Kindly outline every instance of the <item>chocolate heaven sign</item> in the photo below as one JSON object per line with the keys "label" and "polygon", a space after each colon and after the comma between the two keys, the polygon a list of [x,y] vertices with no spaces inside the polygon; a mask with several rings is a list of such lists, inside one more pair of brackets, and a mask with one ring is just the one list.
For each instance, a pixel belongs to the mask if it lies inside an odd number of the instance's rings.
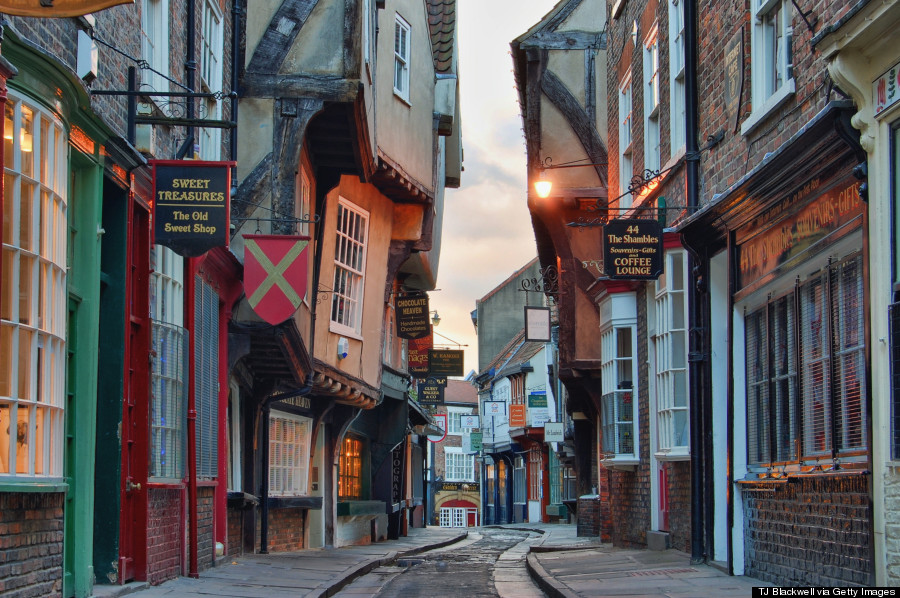
{"label": "chocolate heaven sign", "polygon": [[611,221],[604,226],[604,262],[607,276],[611,279],[640,280],[654,280],[663,272],[663,241],[662,228],[657,220],[622,219]]}
{"label": "chocolate heaven sign", "polygon": [[429,300],[427,295],[419,295],[417,296],[401,296],[396,299],[395,307],[397,316],[396,320],[397,334],[398,338],[413,340],[426,337],[431,333],[431,327],[429,319]]}
{"label": "chocolate heaven sign", "polygon": [[235,162],[208,162],[185,160],[151,161],[154,171],[154,242],[168,247],[184,257],[200,256],[215,247],[228,246],[230,213],[230,174]]}

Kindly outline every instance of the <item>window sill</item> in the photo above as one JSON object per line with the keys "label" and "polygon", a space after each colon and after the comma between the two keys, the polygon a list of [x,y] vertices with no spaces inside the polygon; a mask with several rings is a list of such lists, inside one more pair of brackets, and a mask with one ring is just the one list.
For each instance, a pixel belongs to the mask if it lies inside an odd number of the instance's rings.
{"label": "window sill", "polygon": [[36,480],[32,477],[31,481],[24,482],[19,479],[14,481],[0,479],[0,492],[8,493],[66,493],[69,485],[62,481],[55,482],[53,481]]}
{"label": "window sill", "polygon": [[655,458],[659,461],[667,462],[686,461],[690,460],[690,453],[683,450],[675,451],[658,452],[654,454]]}
{"label": "window sill", "polygon": [[394,91],[394,97],[408,107],[411,108],[411,101],[406,97],[405,97],[399,93],[395,88]]}
{"label": "window sill", "polygon": [[372,500],[351,500],[347,501],[339,501],[337,504],[337,516],[353,516],[378,515],[387,513],[387,506],[385,502]]}
{"label": "window sill", "polygon": [[640,464],[640,460],[629,456],[630,457],[618,457],[610,459],[604,459],[600,461],[601,465],[608,469],[623,471],[635,471],[638,464]]}
{"label": "window sill", "polygon": [[291,496],[271,497],[268,498],[268,508],[289,508],[312,509],[318,510],[322,509],[323,498],[319,496]]}
{"label": "window sill", "polygon": [[363,337],[357,332],[342,325],[331,322],[329,324],[329,332],[352,339],[360,341],[363,341]]}
{"label": "window sill", "polygon": [[795,80],[791,79],[782,86],[782,88],[766,99],[758,109],[754,108],[750,116],[741,124],[741,134],[745,136],[752,132],[776,109],[788,99],[794,95],[795,91]]}

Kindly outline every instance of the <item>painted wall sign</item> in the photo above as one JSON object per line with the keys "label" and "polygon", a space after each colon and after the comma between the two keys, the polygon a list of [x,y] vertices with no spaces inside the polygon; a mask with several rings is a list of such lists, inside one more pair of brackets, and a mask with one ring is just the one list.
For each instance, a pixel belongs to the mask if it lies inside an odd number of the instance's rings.
{"label": "painted wall sign", "polygon": [[509,418],[509,426],[514,428],[519,427],[526,427],[526,414],[527,412],[526,405],[522,404],[511,404],[509,409],[510,413]]}
{"label": "painted wall sign", "polygon": [[897,63],[873,82],[873,93],[874,115],[878,116],[900,100],[900,63]]}
{"label": "painted wall sign", "polygon": [[737,248],[738,264],[738,289],[743,288],[785,263],[806,251],[834,231],[849,223],[862,214],[863,204],[858,192],[859,182],[855,180],[845,180],[822,193],[813,201],[801,202],[815,194],[820,186],[819,179],[814,179],[799,189],[785,202],[795,208],[787,214],[781,205],[773,215],[765,214],[757,219],[754,234],[738,242]]}
{"label": "painted wall sign", "polygon": [[432,348],[433,344],[433,336],[430,332],[427,336],[417,339],[409,340],[407,348],[408,371],[412,376],[423,375],[427,375],[429,371],[429,352]]}
{"label": "painted wall sign", "polygon": [[726,111],[731,122],[736,122],[740,103],[742,86],[744,78],[743,33],[742,27],[732,37],[728,42],[725,49],[724,76],[725,80],[724,101]]}
{"label": "painted wall sign", "polygon": [[123,4],[133,4],[133,0],[0,0],[0,12],[12,15],[32,17],[48,17],[52,18],[81,16]]}
{"label": "painted wall sign", "polygon": [[422,338],[431,335],[431,324],[429,320],[429,300],[427,295],[410,297],[398,297],[395,302],[396,318],[396,331],[399,338],[411,340]]}
{"label": "painted wall sign", "polygon": [[464,360],[464,354],[463,350],[437,350],[431,349],[429,352],[429,371],[431,375],[454,376],[464,376],[463,366]]}
{"label": "painted wall sign", "polygon": [[611,221],[604,226],[604,262],[607,276],[612,279],[637,280],[654,280],[663,272],[663,238],[661,225],[655,220],[622,219]]}
{"label": "painted wall sign", "polygon": [[392,502],[397,503],[404,499],[404,475],[405,471],[404,464],[405,444],[401,444],[391,452],[391,460],[392,482],[391,486]]}
{"label": "painted wall sign", "polygon": [[235,162],[209,162],[182,160],[152,161],[154,184],[153,216],[154,222],[154,242],[168,247],[184,257],[200,256],[215,247],[228,246],[230,217],[230,201],[231,169]]}
{"label": "painted wall sign", "polygon": [[479,489],[479,482],[442,482],[437,491],[462,491],[477,492]]}

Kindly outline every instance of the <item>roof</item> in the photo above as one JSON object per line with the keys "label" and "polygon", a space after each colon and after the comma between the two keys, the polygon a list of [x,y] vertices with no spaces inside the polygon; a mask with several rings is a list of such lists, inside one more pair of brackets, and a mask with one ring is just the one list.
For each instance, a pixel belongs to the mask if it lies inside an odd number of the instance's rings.
{"label": "roof", "polygon": [[456,22],[456,0],[426,0],[434,64],[437,73],[454,73],[454,46]]}
{"label": "roof", "polygon": [[534,256],[528,263],[512,274],[505,280],[496,286],[479,300],[477,300],[477,303],[483,302],[488,299],[523,274],[537,262],[538,258]]}
{"label": "roof", "polygon": [[478,399],[477,390],[470,382],[463,380],[448,378],[446,387],[444,393],[444,403],[467,404],[478,404]]}
{"label": "roof", "polygon": [[544,348],[545,343],[537,341],[525,341],[525,331],[523,327],[485,367],[483,372],[492,372],[491,379],[503,377],[514,372],[516,368],[527,363]]}

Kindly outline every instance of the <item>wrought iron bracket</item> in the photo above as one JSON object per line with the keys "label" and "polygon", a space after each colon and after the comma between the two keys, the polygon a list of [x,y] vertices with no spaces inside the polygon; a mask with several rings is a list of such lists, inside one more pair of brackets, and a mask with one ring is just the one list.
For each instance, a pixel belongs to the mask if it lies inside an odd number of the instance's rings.
{"label": "wrought iron bracket", "polygon": [[559,287],[559,273],[557,267],[553,265],[549,265],[539,271],[539,277],[526,278],[521,281],[521,286],[520,291],[529,292],[539,292],[555,299],[558,297]]}

